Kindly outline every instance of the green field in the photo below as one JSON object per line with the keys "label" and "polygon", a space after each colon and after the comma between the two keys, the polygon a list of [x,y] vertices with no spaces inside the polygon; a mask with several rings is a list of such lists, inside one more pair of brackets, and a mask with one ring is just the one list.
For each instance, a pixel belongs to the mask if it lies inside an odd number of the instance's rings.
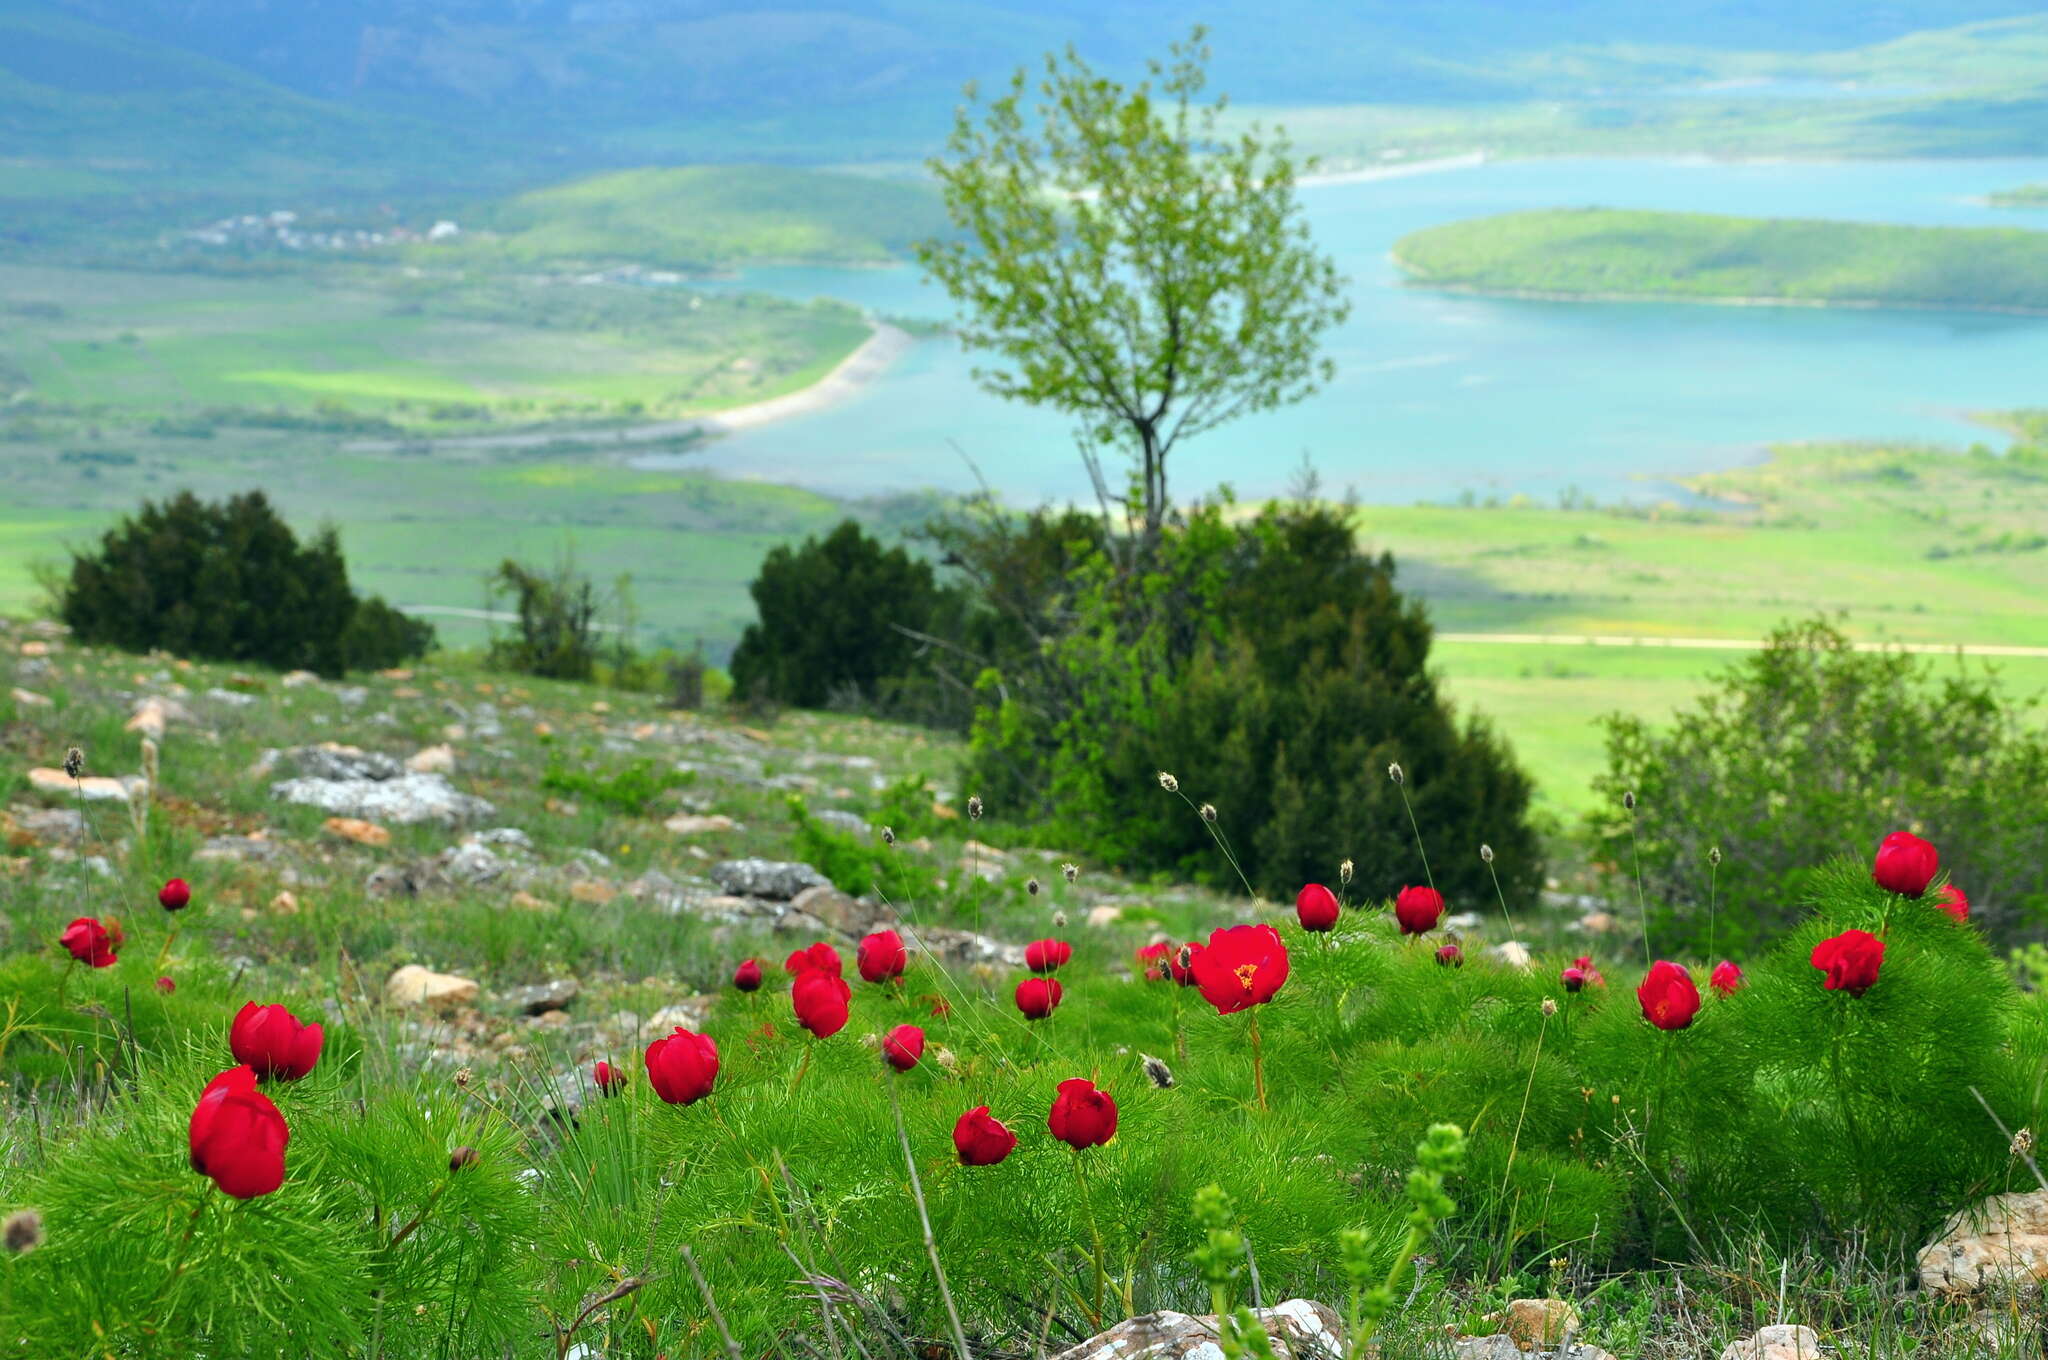
{"label": "green field", "polygon": [[338,418],[370,416],[402,426],[576,420],[693,413],[772,397],[815,381],[867,337],[868,325],[847,305],[714,296],[613,284],[578,285],[500,276],[407,276],[397,271],[337,266],[244,277],[0,265],[0,296],[7,300],[7,324],[0,327],[0,380],[37,404],[139,418],[186,417],[224,406],[324,410]]}
{"label": "green field", "polygon": [[2000,191],[1988,196],[1988,201],[1995,206],[2022,208],[2033,208],[2048,207],[2048,183],[2031,183],[2008,190]]}
{"label": "green field", "polygon": [[1415,284],[1479,291],[1564,297],[1738,301],[2039,311],[2048,308],[2048,233],[2001,228],[1932,228],[1811,220],[1754,219],[1703,214],[1564,208],[1511,213],[1452,223],[1413,232],[1395,243],[1396,260]]}
{"label": "green field", "polygon": [[[698,166],[617,171],[529,192],[486,207],[479,221],[486,234],[466,237],[458,253],[464,257],[531,263],[627,261],[668,268],[697,269],[758,260],[885,262],[902,257],[916,240],[946,230],[946,220],[936,193],[927,184],[769,166]],[[431,246],[415,252],[424,261],[445,253]]]}

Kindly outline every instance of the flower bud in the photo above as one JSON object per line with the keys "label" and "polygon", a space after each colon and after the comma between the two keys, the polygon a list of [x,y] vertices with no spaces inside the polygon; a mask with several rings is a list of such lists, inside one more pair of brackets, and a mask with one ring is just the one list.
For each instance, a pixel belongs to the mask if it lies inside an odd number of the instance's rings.
{"label": "flower bud", "polygon": [[881,830],[881,838],[885,846],[893,846],[896,841],[896,834],[891,826],[885,826]]}
{"label": "flower bud", "polygon": [[1172,1089],[1176,1084],[1176,1079],[1169,1066],[1161,1059],[1148,1055],[1140,1054],[1145,1075],[1156,1089]]}
{"label": "flower bud", "polygon": [[1622,799],[1625,810],[1633,812],[1636,806],[1636,796],[1633,790],[1625,791]]}
{"label": "flower bud", "polygon": [[1079,866],[1071,863],[1065,863],[1062,867],[1062,873],[1067,883],[1071,885],[1076,882],[1079,871]]}
{"label": "flower bud", "polygon": [[1484,863],[1491,865],[1494,860],[1494,853],[1490,845],[1482,843],[1479,851],[1480,857]]}
{"label": "flower bud", "polygon": [[1040,885],[1035,876],[1028,879],[1026,885],[1026,891],[1028,896],[1034,897],[1038,895],[1040,890]]}
{"label": "flower bud", "polygon": [[1545,997],[1541,1004],[1541,1013],[1546,1018],[1554,1016],[1557,1012],[1557,1003],[1551,997]]}
{"label": "flower bud", "polygon": [[62,767],[66,775],[74,780],[78,778],[84,769],[85,759],[83,751],[77,746],[68,747]]}
{"label": "flower bud", "polygon": [[1404,772],[1401,765],[1397,762],[1389,764],[1388,773],[1391,781],[1398,785],[1404,784],[1405,780]]}
{"label": "flower bud", "polygon": [[970,820],[979,820],[983,810],[982,800],[977,796],[970,796],[966,803]]}
{"label": "flower bud", "polygon": [[1178,792],[1180,786],[1175,776],[1165,771],[1159,771],[1158,776],[1158,781],[1162,789],[1169,792]]}
{"label": "flower bud", "polygon": [[22,1209],[8,1216],[0,1230],[0,1242],[4,1242],[5,1249],[9,1254],[20,1255],[36,1250],[44,1241],[43,1223],[40,1214],[32,1209]]}
{"label": "flower bud", "polygon": [[1340,863],[1339,870],[1340,885],[1347,885],[1352,881],[1354,874],[1354,864],[1351,859],[1347,858]]}
{"label": "flower bud", "polygon": [[1217,811],[1213,804],[1205,803],[1199,807],[1199,814],[1203,822],[1213,824],[1219,819]]}

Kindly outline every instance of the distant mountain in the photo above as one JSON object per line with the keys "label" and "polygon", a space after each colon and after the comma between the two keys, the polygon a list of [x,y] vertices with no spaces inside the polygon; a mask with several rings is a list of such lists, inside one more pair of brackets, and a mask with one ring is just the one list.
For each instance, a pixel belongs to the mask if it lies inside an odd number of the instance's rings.
{"label": "distant mountain", "polygon": [[[1812,52],[1869,45],[1924,29],[2028,13],[2024,0],[1895,0],[1867,5],[1825,0],[1679,0],[1648,6],[1633,0],[1232,0],[596,0],[36,0],[36,4],[128,37],[203,56],[299,94],[352,107],[464,118],[485,111],[520,128],[630,140],[649,125],[706,117],[724,123],[822,122],[828,108],[870,108],[889,128],[935,132],[965,79],[992,77],[1069,40],[1109,67],[1131,68],[1199,20],[1213,27],[1218,83],[1248,102],[1433,102],[1516,97],[1528,86],[1487,70],[1489,60],[1570,46],[1628,44]],[[109,68],[46,44],[40,51],[0,53],[9,71],[55,89],[107,89]]]}

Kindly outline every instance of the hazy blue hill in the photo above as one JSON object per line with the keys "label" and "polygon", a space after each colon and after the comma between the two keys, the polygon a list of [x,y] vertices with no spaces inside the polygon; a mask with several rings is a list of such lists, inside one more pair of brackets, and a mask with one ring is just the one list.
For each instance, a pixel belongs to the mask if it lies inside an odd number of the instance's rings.
{"label": "hazy blue hill", "polygon": [[475,0],[362,0],[346,5],[279,4],[269,0],[59,0],[68,12],[134,34],[198,51],[304,92],[355,103],[494,107],[522,117],[544,110],[607,119],[660,117],[697,109],[768,118],[825,104],[869,103],[907,96],[949,99],[965,76],[994,74],[1051,46],[1080,37],[1102,62],[1125,65],[1152,53],[1196,17],[1214,25],[1218,78],[1242,99],[1273,102],[1504,97],[1512,85],[1474,69],[1476,62],[1573,44],[1650,43],[1675,47],[1820,51],[1886,42],[1920,30],[2028,13],[2024,0],[1900,0],[1877,7],[1811,0],[1764,6],[1741,0],[1687,0],[1651,7],[1624,0],[1434,0],[1276,0],[1203,14],[1176,0]]}

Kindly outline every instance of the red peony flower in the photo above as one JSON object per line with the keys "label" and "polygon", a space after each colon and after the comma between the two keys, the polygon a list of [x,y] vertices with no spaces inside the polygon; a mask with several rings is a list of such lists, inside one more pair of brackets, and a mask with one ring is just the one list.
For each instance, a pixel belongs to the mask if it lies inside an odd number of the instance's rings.
{"label": "red peony flower", "polygon": [[1075,1078],[1061,1082],[1048,1117],[1048,1127],[1054,1137],[1078,1150],[1105,1144],[1113,1138],[1117,1125],[1117,1106],[1107,1092],[1098,1089],[1086,1078]]}
{"label": "red peony flower", "polygon": [[1903,831],[1895,831],[1884,838],[1876,852],[1872,878],[1885,890],[1911,897],[1921,896],[1938,871],[1939,857],[1936,848],[1924,839]]}
{"label": "red peony flower", "polygon": [[1445,909],[1444,899],[1434,888],[1425,886],[1405,886],[1396,897],[1394,913],[1403,934],[1421,934],[1435,928]]}
{"label": "red peony flower", "polygon": [[1330,931],[1338,920],[1341,908],[1337,898],[1325,885],[1312,883],[1301,888],[1296,898],[1296,908],[1299,921],[1304,930],[1317,933]]}
{"label": "red peony flower", "polygon": [[1568,992],[1576,993],[1588,986],[1605,986],[1604,976],[1592,965],[1591,956],[1580,956],[1559,974],[1561,983]]}
{"label": "red peony flower", "polygon": [[1183,943],[1171,956],[1168,965],[1168,972],[1176,984],[1185,987],[1197,985],[1194,968],[1195,960],[1199,958],[1205,947],[1200,942]]}
{"label": "red peony flower", "polygon": [[965,1166],[985,1166],[1000,1163],[1013,1151],[1017,1143],[1017,1137],[1008,1127],[990,1115],[988,1106],[984,1105],[965,1111],[956,1123],[953,1139],[960,1162]]}
{"label": "red peony flower", "polygon": [[1036,1020],[1048,1017],[1063,999],[1063,987],[1057,979],[1032,977],[1020,981],[1015,989],[1014,1000],[1017,1007],[1027,1020]]}
{"label": "red peony flower", "polygon": [[1700,994],[1689,973],[1680,965],[1660,960],[1653,964],[1636,992],[1645,1018],[1657,1028],[1669,1031],[1683,1030],[1692,1023],[1701,1006]]}
{"label": "red peony flower", "polygon": [[260,1006],[249,1001],[230,1023],[229,1046],[235,1060],[251,1069],[260,1080],[295,1081],[311,1073],[321,1054],[325,1037],[322,1024],[302,1024],[284,1005],[274,1004]]}
{"label": "red peony flower", "polygon": [[1877,982],[1885,951],[1885,942],[1861,929],[1852,929],[1820,942],[1813,950],[1810,959],[1813,966],[1825,971],[1824,989],[1845,991],[1854,997],[1860,997]]}
{"label": "red peony flower", "polygon": [[843,975],[843,965],[841,957],[831,945],[822,941],[790,954],[785,962],[785,969],[794,977],[810,971],[823,971],[836,978]]}
{"label": "red peony flower", "polygon": [[167,976],[160,976],[155,983],[156,990],[167,995],[176,991],[176,984],[174,980]]}
{"label": "red peony flower", "polygon": [[689,1105],[711,1093],[719,1070],[719,1058],[715,1042],[708,1036],[677,1026],[671,1035],[652,1041],[645,1052],[645,1064],[651,1085],[659,1098],[670,1104]]}
{"label": "red peony flower", "polygon": [[80,917],[71,921],[60,935],[60,942],[75,960],[99,968],[111,966],[117,959],[116,949],[124,938],[118,925],[105,923],[93,917]]}
{"label": "red peony flower", "polygon": [[172,878],[161,887],[158,894],[158,900],[161,907],[167,911],[174,912],[181,910],[189,904],[191,897],[190,885],[181,878]]}
{"label": "red peony flower", "polygon": [[763,983],[763,971],[757,959],[750,958],[743,961],[736,967],[733,977],[733,984],[737,990],[746,993],[755,992]]}
{"label": "red peony flower", "polygon": [[864,980],[871,983],[882,983],[901,976],[907,965],[907,953],[903,940],[895,930],[886,929],[866,936],[860,941],[856,953],[857,969]]}
{"label": "red peony flower", "polygon": [[1048,974],[1053,972],[1071,961],[1073,950],[1071,943],[1055,939],[1044,939],[1030,942],[1025,948],[1025,964],[1033,973]]}
{"label": "red peony flower", "polygon": [[882,1055],[887,1064],[899,1072],[908,1070],[918,1064],[925,1048],[926,1038],[924,1030],[916,1025],[902,1024],[893,1028],[882,1040]]}
{"label": "red peony flower", "polygon": [[1959,922],[1968,921],[1970,904],[1965,892],[1951,882],[1943,886],[1935,902],[1936,907],[1950,915]]}
{"label": "red peony flower", "polygon": [[1462,950],[1457,944],[1448,943],[1436,949],[1435,956],[1436,962],[1441,966],[1456,968],[1461,968],[1464,961]]}
{"label": "red peony flower", "polygon": [[1710,976],[1710,985],[1714,991],[1724,998],[1732,995],[1744,984],[1744,975],[1741,969],[1731,961],[1725,960],[1714,968]]}
{"label": "red peony flower", "polygon": [[1146,981],[1157,981],[1166,977],[1172,950],[1171,946],[1162,941],[1142,947],[1136,951],[1135,959],[1143,967],[1143,976]]}
{"label": "red peony flower", "polygon": [[1193,955],[1191,970],[1204,998],[1222,1014],[1231,1014],[1270,1001],[1287,979],[1289,968],[1288,951],[1277,933],[1270,925],[1260,924],[1220,928],[1212,933],[1206,946]]}
{"label": "red peony flower", "polygon": [[278,1190],[285,1175],[284,1156],[290,1133],[276,1106],[257,1089],[255,1072],[243,1065],[220,1073],[206,1085],[192,1113],[188,1131],[190,1164],[195,1171],[210,1178],[229,1196],[248,1200]]}
{"label": "red peony flower", "polygon": [[627,1076],[624,1070],[614,1066],[605,1060],[600,1060],[594,1066],[592,1074],[593,1083],[602,1095],[610,1097],[620,1094],[627,1084]]}
{"label": "red peony flower", "polygon": [[816,968],[799,973],[792,985],[791,996],[794,1013],[799,1024],[818,1038],[827,1038],[839,1032],[847,1024],[851,989],[836,973]]}

